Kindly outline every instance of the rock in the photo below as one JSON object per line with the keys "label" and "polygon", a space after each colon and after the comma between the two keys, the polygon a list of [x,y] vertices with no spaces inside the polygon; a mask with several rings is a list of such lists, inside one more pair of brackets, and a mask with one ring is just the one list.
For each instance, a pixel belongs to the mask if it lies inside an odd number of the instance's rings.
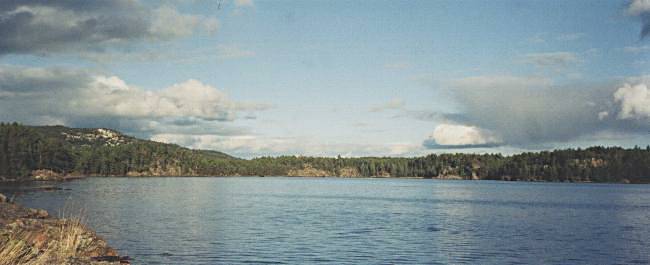
{"label": "rock", "polygon": [[28,210],[29,212],[28,217],[31,218],[43,219],[49,217],[49,213],[45,210],[41,209],[30,209]]}
{"label": "rock", "polygon": [[318,169],[314,168],[311,164],[304,164],[302,169],[290,169],[286,176],[312,177],[318,177],[331,176],[336,175],[332,173],[332,172],[320,169]]}
{"label": "rock", "polygon": [[[71,265],[104,264],[129,264],[129,258],[120,256],[116,250],[108,246],[107,242],[90,230],[77,219],[59,219],[50,217],[47,211],[23,207],[17,204],[9,203],[0,203],[0,254],[0,264],[66,264]],[[90,259],[94,257],[102,257],[105,256],[116,256],[121,258],[100,261]]]}
{"label": "rock", "polygon": [[45,210],[41,209],[37,209],[36,214],[36,218],[41,218],[41,219],[49,217],[49,213]]}
{"label": "rock", "polygon": [[63,175],[60,174],[51,170],[45,169],[38,169],[40,170],[35,170],[31,172],[31,174],[34,180],[59,180],[63,179]]}
{"label": "rock", "polygon": [[6,200],[8,200],[6,196],[0,193],[0,202],[9,202]]}

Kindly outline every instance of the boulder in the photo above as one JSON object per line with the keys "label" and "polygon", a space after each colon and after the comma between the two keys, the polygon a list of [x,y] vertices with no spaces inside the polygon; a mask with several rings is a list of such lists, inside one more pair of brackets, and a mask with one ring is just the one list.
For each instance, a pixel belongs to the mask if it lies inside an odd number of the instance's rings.
{"label": "boulder", "polygon": [[27,208],[27,214],[24,216],[22,217],[29,218],[44,219],[48,217],[49,217],[49,213],[46,210],[38,209]]}
{"label": "boulder", "polygon": [[31,174],[34,180],[60,180],[64,178],[65,177],[61,174],[51,170],[45,169],[38,169],[40,170],[35,170],[31,172]]}

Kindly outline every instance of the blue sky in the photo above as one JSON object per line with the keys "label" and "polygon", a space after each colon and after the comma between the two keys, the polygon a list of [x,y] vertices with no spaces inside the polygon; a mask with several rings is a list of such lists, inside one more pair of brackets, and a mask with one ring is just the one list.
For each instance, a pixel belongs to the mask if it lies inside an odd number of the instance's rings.
{"label": "blue sky", "polygon": [[[649,1],[220,1],[126,1],[96,2],[96,6],[46,4],[35,1],[0,6],[4,22],[0,22],[0,34],[7,40],[0,47],[0,101],[5,101],[5,108],[0,107],[0,119],[35,124],[60,124],[79,127],[111,127],[141,137],[197,148],[218,150],[244,157],[282,155],[409,156],[443,152],[512,152],[603,144],[629,146],[650,144],[650,94],[647,90],[650,44],[640,33],[650,12]],[[67,20],[40,25],[56,14],[66,14]],[[76,27],[92,19],[101,21],[98,27]],[[34,15],[31,21],[17,20],[19,12]],[[19,92],[37,88],[38,98],[33,94]],[[48,39],[37,34],[44,31],[53,32]],[[20,110],[39,103],[39,109]]]}

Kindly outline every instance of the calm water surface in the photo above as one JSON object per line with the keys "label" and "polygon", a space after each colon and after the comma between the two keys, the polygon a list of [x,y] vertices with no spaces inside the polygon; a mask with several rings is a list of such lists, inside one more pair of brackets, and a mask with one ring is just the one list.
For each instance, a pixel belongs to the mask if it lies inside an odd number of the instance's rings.
{"label": "calm water surface", "polygon": [[88,224],[124,254],[132,256],[136,264],[415,264],[455,263],[482,264],[558,263],[565,264],[650,264],[650,185],[520,183],[481,181],[447,181],[404,179],[348,179],[326,178],[234,178],[93,178],[56,184],[65,190],[23,193],[17,200],[30,207],[44,208],[55,214],[66,208],[84,207]]}

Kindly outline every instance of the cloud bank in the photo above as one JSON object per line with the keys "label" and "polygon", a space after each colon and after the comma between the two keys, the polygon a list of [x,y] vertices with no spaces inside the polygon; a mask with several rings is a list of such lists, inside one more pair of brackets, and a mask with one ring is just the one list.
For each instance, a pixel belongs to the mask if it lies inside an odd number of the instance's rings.
{"label": "cloud bank", "polygon": [[109,47],[126,44],[137,41],[156,41],[169,40],[189,35],[198,30],[213,32],[219,27],[217,19],[196,15],[182,14],[167,5],[150,10],[135,0],[61,1],[31,0],[9,0],[0,2],[0,55],[13,54],[29,54],[46,55],[65,52],[89,52],[96,53],[105,51]]}
{"label": "cloud bank", "polygon": [[438,115],[444,118],[428,139],[422,144],[429,148],[443,147],[447,148],[454,147],[460,148],[503,145],[527,148],[537,147],[552,143],[566,142],[594,135],[598,133],[607,132],[622,134],[635,134],[646,133],[650,128],[650,94],[648,87],[650,78],[631,78],[615,84],[580,84],[556,86],[549,79],[534,77],[499,76],[478,76],[464,78],[452,81],[449,85],[453,90],[453,98],[461,108],[460,113],[453,115]]}
{"label": "cloud bank", "polygon": [[236,156],[249,158],[263,156],[272,156],[289,155],[294,154],[308,156],[321,156],[334,157],[338,155],[345,157],[355,157],[384,155],[395,156],[405,156],[422,155],[423,147],[417,144],[399,143],[370,144],[348,143],[323,143],[322,141],[301,137],[272,137],[249,134],[231,136],[209,135],[193,135],[169,133],[160,133],[152,136],[151,139],[155,141],[180,144],[191,148],[202,149],[220,150]]}
{"label": "cloud bank", "polygon": [[242,114],[251,115],[270,107],[265,104],[232,101],[223,91],[194,79],[190,79],[159,90],[149,91],[128,84],[117,76],[108,76],[85,71],[56,68],[40,68],[0,67],[0,120],[11,121],[17,120],[32,124],[59,124],[83,127],[108,126],[142,135],[164,130],[195,129],[205,127],[202,131],[214,129],[208,133],[220,134],[227,130],[222,126],[209,125],[216,122],[227,122],[241,118]]}

